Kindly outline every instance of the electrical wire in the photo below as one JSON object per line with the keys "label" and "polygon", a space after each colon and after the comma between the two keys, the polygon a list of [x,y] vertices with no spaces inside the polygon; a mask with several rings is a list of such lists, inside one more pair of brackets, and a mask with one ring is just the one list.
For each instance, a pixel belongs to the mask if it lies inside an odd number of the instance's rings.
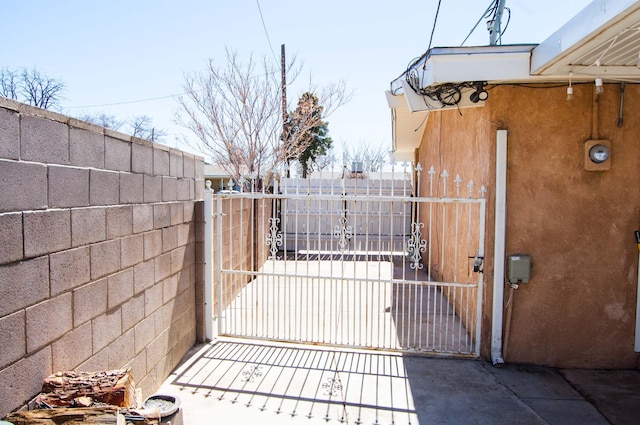
{"label": "electrical wire", "polygon": [[275,61],[278,62],[278,58],[275,54],[269,35],[265,22],[262,11],[260,5],[259,0],[256,0],[257,5],[259,13],[263,27],[269,46]]}
{"label": "electrical wire", "polygon": [[504,34],[506,31],[509,25],[511,17],[511,12],[510,8],[506,7],[505,6],[505,10],[507,10],[508,14],[507,22],[504,28],[505,29],[502,29],[497,40],[500,44],[502,43],[501,39]]}
{"label": "electrical wire", "polygon": [[437,8],[431,33],[428,46],[428,51],[431,47],[433,38],[435,30],[441,4],[441,0],[439,0]]}
{"label": "electrical wire", "polygon": [[73,109],[90,108],[112,106],[146,102],[158,100],[178,97],[186,93],[182,93],[174,94],[143,99],[117,102],[105,104],[90,105],[65,107],[64,109]]}
{"label": "electrical wire", "polygon": [[497,10],[497,2],[496,0],[492,0],[489,6],[488,7],[478,20],[469,33],[460,45],[461,46],[465,45],[464,44],[475,30],[482,20],[488,18],[491,14],[496,12]]}

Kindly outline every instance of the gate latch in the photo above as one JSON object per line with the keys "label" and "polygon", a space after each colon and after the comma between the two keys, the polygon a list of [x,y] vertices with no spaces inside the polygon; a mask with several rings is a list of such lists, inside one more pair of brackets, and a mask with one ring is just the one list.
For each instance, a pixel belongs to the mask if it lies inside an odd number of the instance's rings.
{"label": "gate latch", "polygon": [[472,257],[467,257],[470,259],[474,258],[473,267],[473,272],[476,273],[482,273],[483,271],[483,263],[484,257],[482,256],[476,256]]}

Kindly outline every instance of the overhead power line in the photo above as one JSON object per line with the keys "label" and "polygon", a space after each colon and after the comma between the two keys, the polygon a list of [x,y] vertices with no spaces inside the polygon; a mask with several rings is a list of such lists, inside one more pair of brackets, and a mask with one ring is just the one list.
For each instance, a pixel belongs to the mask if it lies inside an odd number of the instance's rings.
{"label": "overhead power line", "polygon": [[261,20],[263,27],[269,46],[269,47],[276,62],[278,62],[278,60],[275,54],[269,35],[265,22],[260,5],[259,0],[256,0],[257,5]]}

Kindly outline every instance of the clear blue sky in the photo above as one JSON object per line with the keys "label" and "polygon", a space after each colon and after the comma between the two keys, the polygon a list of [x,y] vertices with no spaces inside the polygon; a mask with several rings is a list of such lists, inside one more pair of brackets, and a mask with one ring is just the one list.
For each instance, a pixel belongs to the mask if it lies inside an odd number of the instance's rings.
{"label": "clear blue sky", "polygon": [[[288,93],[291,106],[308,86],[309,78],[317,87],[343,79],[354,93],[352,101],[328,118],[330,134],[338,144],[366,142],[391,146],[391,120],[384,94],[390,82],[403,72],[409,62],[427,49],[438,0],[350,1],[259,0],[271,46],[265,33],[256,0],[18,0],[0,0],[0,13],[4,18],[0,30],[0,68],[35,67],[49,76],[64,81],[67,86],[62,112],[70,115],[103,112],[125,118],[141,115],[152,116],[155,126],[169,131],[165,143],[175,147],[175,135],[189,133],[172,122],[178,103],[168,96],[181,93],[185,72],[201,71],[208,58],[224,66],[226,47],[236,50],[241,57],[257,57],[279,55],[281,44],[286,44],[287,56],[295,56],[304,63],[304,72]],[[540,43],[588,4],[590,0],[507,0],[506,4],[511,10],[511,20],[503,38],[503,44]],[[442,0],[432,46],[459,46],[489,4],[490,0]],[[484,20],[465,45],[487,45],[489,37]],[[140,102],[135,101],[159,97],[167,98]]]}

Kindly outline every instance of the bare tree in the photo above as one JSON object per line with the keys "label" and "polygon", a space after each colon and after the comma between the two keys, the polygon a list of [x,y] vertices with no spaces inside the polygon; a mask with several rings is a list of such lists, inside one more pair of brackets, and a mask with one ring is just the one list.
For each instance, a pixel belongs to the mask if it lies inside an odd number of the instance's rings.
{"label": "bare tree", "polygon": [[87,113],[79,116],[78,118],[84,121],[92,123],[107,128],[118,131],[125,123],[119,119],[114,115],[101,112],[102,113],[92,114]]}
{"label": "bare tree", "polygon": [[26,68],[22,68],[19,72],[5,68],[0,71],[0,95],[11,99],[16,100],[45,109],[50,109],[54,107],[59,107],[62,99],[62,94],[65,88],[65,84],[60,80],[51,78],[34,68],[30,70]]}
{"label": "bare tree", "polygon": [[[187,96],[178,99],[181,107],[177,117],[179,123],[192,131],[197,137],[197,149],[207,154],[236,181],[243,175],[263,176],[285,162],[287,158],[296,158],[306,147],[291,142],[289,135],[283,134],[281,103],[282,90],[279,68],[271,64],[266,58],[257,64],[252,55],[244,64],[238,57],[237,53],[227,50],[226,67],[218,68],[211,59],[203,72],[185,75],[184,89]],[[325,116],[339,106],[347,102],[349,98],[345,93],[343,84],[336,84],[320,92],[319,98],[324,107]],[[295,66],[295,57],[287,66],[287,81],[291,84],[299,74],[301,67]],[[291,151],[290,146],[296,146],[296,152]],[[314,128],[313,123],[309,123],[308,129]],[[305,133],[299,132],[296,138]]]}
{"label": "bare tree", "polygon": [[6,68],[0,69],[0,95],[13,100],[18,100],[19,84],[19,77],[16,71],[13,71]]}
{"label": "bare tree", "polygon": [[152,118],[148,116],[144,115],[134,117],[127,120],[120,120],[115,115],[103,113],[79,115],[79,119],[117,131],[121,131],[132,136],[153,141],[161,141],[167,134],[165,130],[154,127]]}
{"label": "bare tree", "polygon": [[35,68],[30,70],[23,68],[21,74],[20,90],[25,102],[31,105],[45,109],[49,109],[53,107],[59,107],[62,99],[61,95],[65,87],[64,83],[60,80],[51,78],[42,73]]}
{"label": "bare tree", "polygon": [[348,167],[351,167],[354,162],[362,166],[361,171],[368,173],[380,171],[383,166],[388,163],[388,152],[387,147],[383,144],[375,145],[361,141],[355,147],[350,146],[343,142],[342,148],[343,156],[343,162],[345,162]]}

